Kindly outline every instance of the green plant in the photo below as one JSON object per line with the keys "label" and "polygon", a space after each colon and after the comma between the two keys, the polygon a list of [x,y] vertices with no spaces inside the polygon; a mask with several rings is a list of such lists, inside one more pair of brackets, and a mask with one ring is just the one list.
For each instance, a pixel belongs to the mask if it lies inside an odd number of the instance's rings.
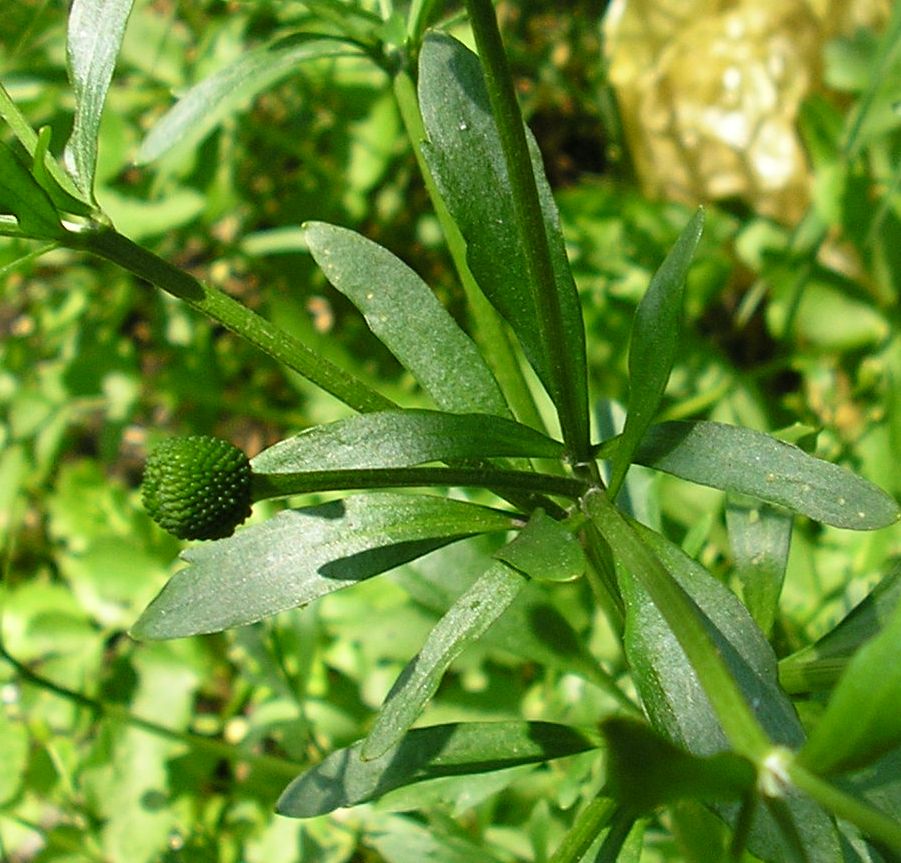
{"label": "green plant", "polygon": [[[309,59],[347,55],[368,57],[391,75],[395,96],[472,310],[478,349],[417,275],[384,248],[347,229],[315,221],[304,226],[305,244],[333,286],[353,303],[438,409],[405,408],[238,302],[131,241],[113,227],[93,199],[100,114],[131,2],[109,3],[100,39],[83,39],[96,29],[97,2],[83,0],[70,17],[70,69],[78,105],[67,174],[48,156],[48,132],[34,133],[3,92],[1,106],[19,147],[0,147],[2,232],[112,260],[205,313],[360,413],[286,439],[250,460],[252,499],[359,489],[466,488],[471,497],[378,491],[285,510],[230,537],[184,551],[185,562],[132,628],[134,638],[155,640],[222,631],[310,603],[467,537],[484,536],[473,580],[453,599],[391,688],[365,739],[333,752],[295,778],[280,797],[279,812],[296,817],[318,816],[430,778],[478,774],[585,753],[596,755],[606,771],[599,793],[586,778],[583,806],[550,860],[614,859],[627,842],[640,842],[648,817],[668,805],[684,831],[708,829],[710,810],[733,828],[729,854],[772,860],[836,860],[852,844],[859,859],[901,845],[901,826],[890,814],[897,797],[884,766],[901,743],[901,683],[889,659],[901,625],[896,571],[830,634],[778,666],[765,634],[776,616],[793,512],[839,528],[872,530],[898,522],[898,505],[874,485],[775,436],[704,420],[655,423],[677,352],[684,286],[705,218],[695,213],[652,279],[634,317],[629,350],[629,394],[621,432],[592,443],[584,326],[556,210],[535,144],[522,123],[490,2],[471,0],[467,6],[479,56],[442,31],[424,34],[435,4],[414,2],[406,19],[332,1],[306,4],[321,17],[323,32],[287,34],[188,94],[144,141],[143,158],[156,157],[182,133],[200,137],[241,79],[247,95]],[[545,597],[581,578],[620,642],[641,704],[587,652],[580,633],[565,620],[555,621],[554,662],[603,689],[612,702],[599,727],[542,721],[456,722],[412,727],[455,658],[522,605],[527,589]],[[632,466],[641,465],[729,493],[729,530],[739,559],[748,559],[747,607],[645,517]],[[828,703],[808,734],[786,692],[833,691]],[[525,656],[542,640],[543,618],[530,614],[509,644]],[[164,461],[148,467],[148,495],[169,493]],[[519,362],[520,348],[550,401],[547,411]],[[878,774],[870,784],[854,772],[864,767]],[[6,654],[26,679],[30,670]]]}

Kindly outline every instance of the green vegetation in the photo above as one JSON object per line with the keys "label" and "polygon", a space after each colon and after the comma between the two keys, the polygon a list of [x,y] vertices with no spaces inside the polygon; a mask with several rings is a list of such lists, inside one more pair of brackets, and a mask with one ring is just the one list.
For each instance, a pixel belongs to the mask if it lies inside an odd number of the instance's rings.
{"label": "green vegetation", "polygon": [[[644,199],[623,161],[599,177],[575,171],[553,110],[580,104],[572,129],[608,130],[607,154],[622,153],[601,57],[581,56],[597,36],[600,10],[579,2],[566,17],[504,5],[500,30],[493,4],[335,0],[233,4],[75,0],[70,11],[15,0],[0,31],[0,271],[4,276],[0,326],[0,532],[4,561],[0,648],[0,858],[27,861],[551,861],[891,861],[901,854],[901,672],[895,658],[901,627],[899,255],[901,118],[890,82],[901,77],[901,6],[881,34],[862,30],[826,44],[825,91],[809,97],[799,120],[812,165],[812,203],[801,223],[788,228],[736,202],[699,208]],[[572,47],[569,75],[555,66],[554,38]]]}

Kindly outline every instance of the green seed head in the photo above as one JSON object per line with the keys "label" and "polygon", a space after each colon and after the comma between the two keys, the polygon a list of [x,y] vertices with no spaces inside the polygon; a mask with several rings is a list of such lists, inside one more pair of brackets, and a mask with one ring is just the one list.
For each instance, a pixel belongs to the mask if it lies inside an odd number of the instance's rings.
{"label": "green seed head", "polygon": [[191,436],[168,440],[157,447],[148,457],[142,484],[142,502],[148,514],[164,529],[182,539],[216,539],[229,536],[251,513],[251,467],[246,455],[239,449],[226,441],[206,436]]}

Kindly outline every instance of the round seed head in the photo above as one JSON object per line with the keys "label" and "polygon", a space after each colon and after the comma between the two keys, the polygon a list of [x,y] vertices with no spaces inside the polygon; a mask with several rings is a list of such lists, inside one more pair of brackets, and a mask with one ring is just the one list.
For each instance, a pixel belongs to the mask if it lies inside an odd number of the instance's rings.
{"label": "round seed head", "polygon": [[246,456],[240,449],[225,441],[207,436],[190,436],[169,440],[156,447],[147,459],[142,485],[142,502],[149,515],[164,529],[182,539],[217,539],[229,536],[251,513],[251,466]]}

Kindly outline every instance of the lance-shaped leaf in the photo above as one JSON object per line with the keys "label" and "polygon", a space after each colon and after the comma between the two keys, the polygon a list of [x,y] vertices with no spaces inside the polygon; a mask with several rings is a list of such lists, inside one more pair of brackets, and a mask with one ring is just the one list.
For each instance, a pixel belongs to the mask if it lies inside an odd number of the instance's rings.
{"label": "lance-shaped leaf", "polygon": [[176,573],[133,626],[132,635],[137,638],[162,639],[213,632],[254,622],[276,613],[308,603],[321,596],[386,571],[456,539],[480,533],[506,530],[515,526],[511,516],[491,509],[445,498],[384,493],[372,493],[299,510],[284,511],[261,525],[252,526],[227,539],[190,548],[181,555],[189,565]]}
{"label": "lance-shaped leaf", "polygon": [[528,427],[500,417],[482,414],[457,414],[426,410],[411,409],[362,414],[332,423],[315,427],[278,443],[260,453],[252,461],[253,471],[270,474],[333,470],[394,468],[414,466],[430,462],[505,457],[561,458],[563,449],[561,444]]}
{"label": "lance-shaped leaf", "polygon": [[370,328],[441,408],[448,411],[489,413],[509,416],[509,410],[497,383],[474,343],[460,328],[417,274],[388,250],[350,230],[318,222],[305,224],[305,236],[311,253],[331,283],[354,303],[364,316]]}
{"label": "lance-shaped leaf", "polygon": [[359,56],[360,51],[344,41],[314,37],[308,34],[297,34],[246,52],[235,61],[194,86],[156,123],[141,145],[136,158],[137,164],[146,164],[159,158],[177,146],[187,149],[198,144],[228,117],[236,113],[258,94],[298,71],[299,64],[324,57]]}
{"label": "lance-shaped leaf", "polygon": [[[679,746],[698,756],[709,756],[729,748],[700,674],[691,664],[675,635],[639,580],[623,570],[621,584],[626,605],[626,650],[643,703],[654,726]],[[707,630],[745,700],[773,742],[793,748],[801,744],[805,734],[790,702],[778,686],[774,653],[745,608],[730,590],[663,536],[635,524],[641,538],[698,607]],[[822,809],[800,793],[789,790],[783,800],[813,859],[840,859],[834,824]],[[758,807],[748,847],[764,860],[793,861],[791,843],[766,811]],[[723,813],[734,814],[735,809],[726,807]]]}
{"label": "lance-shaped leaf", "polygon": [[634,457],[636,462],[697,483],[739,493],[782,506],[821,522],[843,528],[869,530],[891,525],[901,517],[901,512],[893,499],[878,487],[844,468],[811,456],[797,447],[750,429],[713,422],[668,422],[650,427]]}
{"label": "lance-shaped leaf", "polygon": [[134,0],[73,0],[69,17],[67,39],[67,57],[70,81],[74,90],[76,106],[73,130],[66,148],[66,160],[80,190],[92,200],[97,158],[98,138],[103,107]]}
{"label": "lance-shaped leaf", "polygon": [[780,681],[786,690],[793,693],[821,691],[832,687],[854,653],[866,642],[880,632],[901,604],[901,561],[898,561],[868,595],[831,630],[823,635],[817,642],[780,661]]}
{"label": "lance-shaped leaf", "polygon": [[503,614],[526,584],[526,578],[514,568],[498,561],[493,564],[458,598],[432,630],[419,653],[407,664],[388,694],[371,731],[364,743],[360,757],[370,760],[383,755],[403,737],[437,689],[446,670],[457,656],[470,644],[476,641]]}
{"label": "lance-shaped leaf", "polygon": [[812,771],[821,775],[849,770],[863,766],[901,743],[901,665],[898,661],[898,647],[901,642],[901,606],[897,606],[881,632],[862,647],[852,658],[834,691],[824,713],[798,756],[799,762]]}
{"label": "lance-shaped leaf", "polygon": [[15,216],[22,232],[34,238],[56,238],[64,233],[60,223],[53,203],[25,166],[21,164],[10,149],[0,141],[0,213],[5,213]]}
{"label": "lance-shaped leaf", "polygon": [[614,458],[609,486],[611,497],[616,496],[637,447],[657,413],[676,355],[679,342],[684,288],[687,273],[703,229],[704,213],[700,208],[684,229],[673,247],[653,277],[636,311],[631,334],[629,356],[629,370],[630,388],[625,425]]}
{"label": "lance-shaped leaf", "polygon": [[737,574],[742,583],[745,604],[763,632],[769,635],[775,619],[788,559],[792,529],[792,515],[783,510],[737,495],[730,495],[727,502],[726,519]]}
{"label": "lance-shaped leaf", "polygon": [[320,764],[301,775],[286,788],[277,804],[277,813],[291,817],[313,817],[378,798],[391,790],[425,780],[444,776],[478,774],[525,764],[538,763],[595,749],[600,745],[600,736],[593,730],[576,728],[552,723],[513,721],[464,723],[433,726],[412,730],[395,746],[376,759],[365,761],[361,756],[362,742],[330,754]]}
{"label": "lance-shaped leaf", "polygon": [[565,381],[566,393],[556,390],[552,368],[560,358],[547,356],[536,321],[539,313],[532,295],[522,247],[519,239],[509,177],[478,58],[461,43],[444,34],[434,33],[426,38],[420,56],[419,96],[428,138],[422,149],[443,199],[467,242],[467,261],[482,291],[510,324],[534,369],[559,408],[563,400],[572,400],[583,425],[587,428],[587,381],[584,332],[579,301],[569,267],[558,214],[533,137],[528,137],[558,295],[564,344],[556,347],[565,354],[570,377]]}

